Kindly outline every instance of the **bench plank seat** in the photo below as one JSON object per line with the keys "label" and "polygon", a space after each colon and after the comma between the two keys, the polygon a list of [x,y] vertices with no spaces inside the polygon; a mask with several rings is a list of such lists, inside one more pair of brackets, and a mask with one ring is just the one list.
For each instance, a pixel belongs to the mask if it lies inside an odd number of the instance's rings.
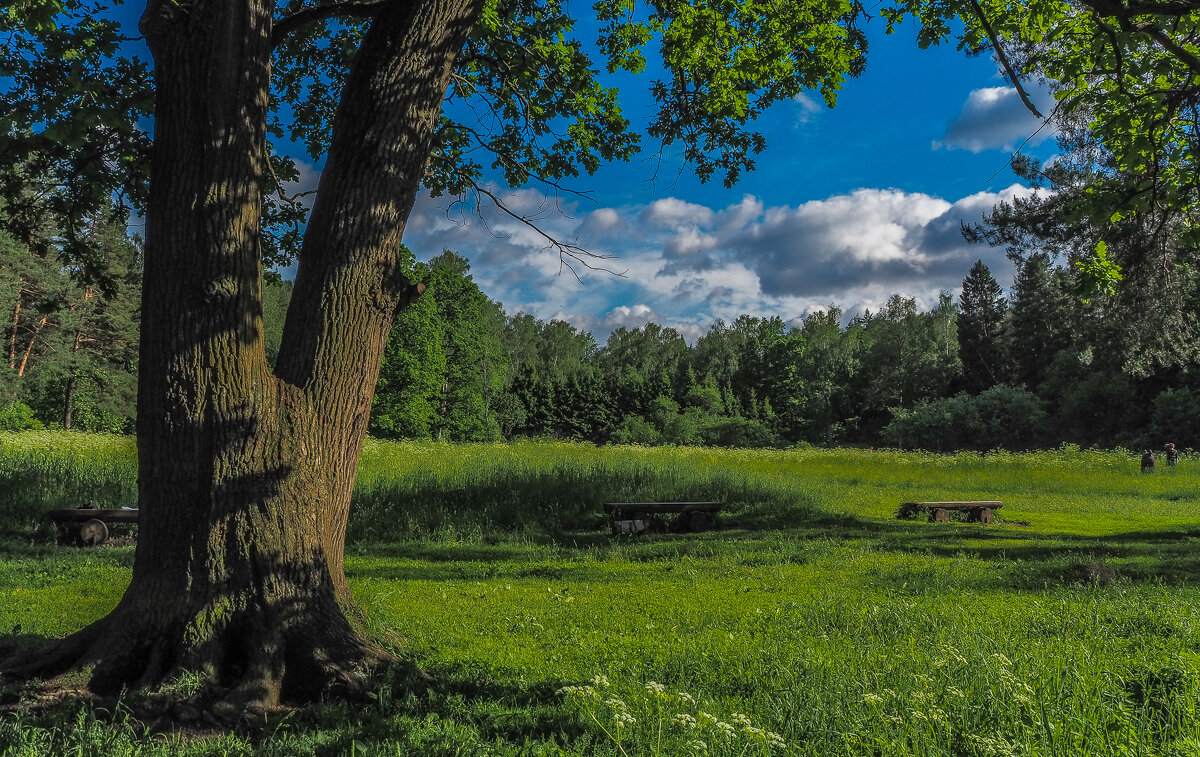
{"label": "bench plank seat", "polygon": [[717,512],[721,509],[722,504],[717,502],[610,502],[602,504],[606,513],[638,512],[651,513],[678,513],[688,511]]}
{"label": "bench plank seat", "polygon": [[[723,506],[720,502],[704,501],[700,502],[613,502],[603,503],[603,508],[608,518],[613,535],[636,534],[652,530],[658,531],[695,532],[708,530],[716,527],[716,515]],[[670,523],[654,517],[659,515],[675,515]]]}
{"label": "bench plank seat", "polygon": [[897,518],[908,518],[914,516],[923,511],[928,512],[930,522],[949,522],[949,511],[966,511],[969,521],[982,523],[988,526],[994,522],[993,511],[1003,506],[1002,501],[929,501],[925,502],[905,502],[901,504]]}
{"label": "bench plank seat", "polygon": [[122,523],[138,523],[138,509],[56,509],[48,512],[49,518],[57,523],[80,522],[95,519],[107,522]]}
{"label": "bench plank seat", "polygon": [[920,509],[938,508],[952,510],[967,510],[980,508],[999,509],[1004,505],[1001,501],[931,501],[929,502],[911,502],[901,503],[905,506],[908,506]]}
{"label": "bench plank seat", "polygon": [[112,523],[138,523],[138,509],[101,509],[79,508],[77,509],[57,509],[48,511],[47,515],[57,526],[59,533],[59,543],[64,545],[95,546],[106,541],[110,534],[108,525]]}

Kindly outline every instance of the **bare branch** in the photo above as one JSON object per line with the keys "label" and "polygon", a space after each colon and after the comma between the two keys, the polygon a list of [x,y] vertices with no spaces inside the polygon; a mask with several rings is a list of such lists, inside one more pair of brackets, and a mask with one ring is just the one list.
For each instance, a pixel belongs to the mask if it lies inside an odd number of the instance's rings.
{"label": "bare branch", "polygon": [[612,259],[614,255],[592,252],[573,242],[564,242],[551,235],[536,223],[535,219],[511,209],[500,197],[490,190],[472,181],[472,187],[478,196],[487,197],[501,212],[526,226],[546,240],[548,249],[554,249],[558,252],[561,264],[571,271],[577,280],[582,280],[571,261],[577,263],[590,270],[605,272],[618,277],[625,277],[626,271],[618,271],[596,264],[591,261]]}
{"label": "bare branch", "polygon": [[289,15],[274,23],[272,31],[272,47],[276,46],[290,33],[307,24],[331,18],[347,17],[352,18],[372,18],[386,2],[380,0],[376,2],[348,2],[303,9]]}
{"label": "bare branch", "polygon": [[265,162],[276,188],[276,193],[282,202],[292,205],[298,205],[302,198],[316,194],[318,190],[314,189],[299,192],[293,195],[287,195],[284,191],[284,185],[271,162],[268,158]]}
{"label": "bare branch", "polygon": [[1066,101],[1059,101],[1056,105],[1050,116],[1044,118],[1043,123],[1018,146],[1010,155],[1008,159],[988,180],[989,183],[1004,170],[1013,163],[1014,159],[1019,155],[1020,151],[1044,129],[1050,125]]}
{"label": "bare branch", "polygon": [[556,192],[569,194],[584,199],[595,202],[592,190],[579,190],[568,187],[557,181],[541,174],[531,167],[515,159],[510,155],[498,150],[488,143],[483,134],[463,124],[454,125],[472,136],[479,148],[495,156],[497,161],[507,166],[512,170],[523,174],[539,183],[551,188]]}

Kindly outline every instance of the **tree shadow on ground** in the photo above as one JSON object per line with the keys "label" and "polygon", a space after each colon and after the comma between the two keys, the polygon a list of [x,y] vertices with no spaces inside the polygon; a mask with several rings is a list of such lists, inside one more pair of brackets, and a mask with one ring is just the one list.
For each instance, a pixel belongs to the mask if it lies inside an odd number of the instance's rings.
{"label": "tree shadow on ground", "polygon": [[[576,533],[555,535],[546,539],[561,549],[623,550],[629,559],[651,561],[677,559],[686,556],[701,558],[741,552],[765,552],[754,559],[755,564],[804,562],[803,547],[824,543],[854,543],[879,552],[927,557],[976,559],[989,563],[990,572],[976,588],[1035,590],[1061,584],[1095,581],[1095,572],[1086,568],[1097,565],[1113,567],[1116,577],[1136,583],[1160,583],[1179,586],[1200,586],[1200,527],[1131,531],[1097,536],[1033,530],[1022,524],[1000,522],[990,526],[962,523],[947,524],[803,511],[797,511],[782,517],[726,517],[718,530],[699,534],[660,534],[616,538],[604,533]],[[907,583],[904,571],[893,571],[896,584]]]}
{"label": "tree shadow on ground", "polygon": [[[109,742],[156,743],[163,751],[147,750],[150,754],[170,754],[174,745],[185,744],[192,749],[209,740],[214,753],[226,753],[222,743],[232,739],[252,745],[257,753],[272,754],[305,753],[332,757],[350,754],[528,754],[527,746],[536,743],[567,745],[585,739],[587,730],[557,692],[566,681],[498,680],[486,671],[462,665],[443,666],[431,672],[421,671],[409,661],[398,660],[375,669],[360,697],[329,700],[299,709],[283,709],[235,718],[214,715],[205,691],[181,697],[178,691],[126,691],[115,697],[99,697],[82,690],[0,679],[0,718],[18,717],[25,732],[56,732],[100,726]],[[30,637],[28,645],[46,640],[40,637]]]}
{"label": "tree shadow on ground", "polygon": [[1039,532],[1002,525],[986,527],[950,524],[898,523],[855,524],[845,530],[871,544],[873,548],[882,551],[948,558],[966,557],[989,562],[1006,580],[998,584],[1013,589],[1039,589],[1054,584],[1096,581],[1096,574],[1087,566],[1108,566],[1118,577],[1137,583],[1161,583],[1180,586],[1200,586],[1200,527],[1133,531],[1102,535]]}
{"label": "tree shadow on ground", "polygon": [[[18,651],[30,648],[42,643],[50,641],[50,638],[40,634],[23,633],[19,625],[7,631],[0,632],[0,660],[1,660]],[[3,691],[3,679],[0,679],[0,691]]]}
{"label": "tree shadow on ground", "polygon": [[582,564],[555,564],[522,562],[521,557],[515,557],[508,561],[485,562],[466,557],[461,561],[447,561],[440,564],[428,565],[417,563],[376,563],[365,565],[347,564],[346,574],[349,579],[370,579],[394,581],[479,581],[501,579],[525,579],[570,580],[576,582],[602,583],[618,579],[606,573],[601,574]]}

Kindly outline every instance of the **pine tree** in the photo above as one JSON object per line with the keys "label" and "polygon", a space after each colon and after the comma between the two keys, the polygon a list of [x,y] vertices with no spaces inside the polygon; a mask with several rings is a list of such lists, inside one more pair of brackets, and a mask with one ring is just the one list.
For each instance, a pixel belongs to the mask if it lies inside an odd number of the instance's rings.
{"label": "pine tree", "polygon": [[998,384],[1006,383],[1010,373],[1007,361],[1007,346],[1005,342],[1005,319],[1008,309],[1007,301],[1000,286],[983,260],[977,260],[962,283],[961,308],[958,318],[958,336],[960,355],[963,365],[963,384],[971,393],[976,394]]}
{"label": "pine tree", "polygon": [[1035,391],[1045,378],[1056,354],[1070,343],[1069,312],[1066,294],[1057,277],[1048,254],[1039,252],[1027,256],[1020,266],[1014,281],[1010,318],[1011,353],[1015,364],[1015,381]]}

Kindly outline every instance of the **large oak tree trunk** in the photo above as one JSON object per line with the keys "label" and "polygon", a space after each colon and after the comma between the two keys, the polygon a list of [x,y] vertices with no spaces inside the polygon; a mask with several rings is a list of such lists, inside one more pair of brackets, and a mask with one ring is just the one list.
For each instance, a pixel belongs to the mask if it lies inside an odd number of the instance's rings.
{"label": "large oak tree trunk", "polygon": [[152,683],[181,668],[200,672],[240,704],[313,699],[331,686],[352,683],[356,667],[379,654],[344,615],[348,596],[342,564],[350,497],[386,338],[397,309],[419,292],[400,272],[398,244],[420,180],[452,64],[478,10],[478,0],[397,0],[381,8],[357,55],[334,126],[334,138],[308,228],[276,370],[268,369],[263,347],[259,227],[273,5],[269,0],[200,0],[187,4],[151,0],[141,24],[156,61],[155,147],[147,221],[139,383],[139,538],[131,585],[112,614],[71,637],[6,667],[10,673],[46,675],[93,664],[92,689]]}

